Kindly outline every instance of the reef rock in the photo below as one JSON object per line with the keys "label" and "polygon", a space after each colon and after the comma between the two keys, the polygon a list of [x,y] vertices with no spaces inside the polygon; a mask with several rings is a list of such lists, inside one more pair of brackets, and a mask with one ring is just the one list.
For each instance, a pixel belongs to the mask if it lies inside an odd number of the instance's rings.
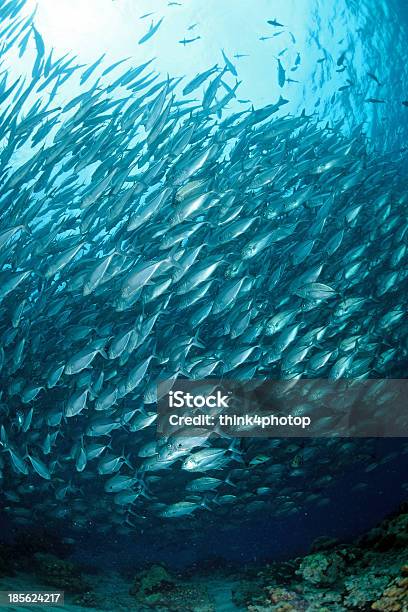
{"label": "reef rock", "polygon": [[158,612],[203,612],[215,612],[205,589],[187,582],[183,582],[168,572],[163,566],[157,565],[152,565],[151,567],[138,573],[135,577],[133,585],[130,592],[137,600],[140,605],[153,609]]}
{"label": "reef rock", "polygon": [[408,565],[404,565],[401,570],[402,575],[393,580],[389,586],[384,591],[380,599],[379,599],[371,605],[372,610],[376,610],[382,612],[408,612]]}
{"label": "reef rock", "polygon": [[33,558],[34,560],[34,569],[37,576],[43,583],[53,586],[61,590],[73,593],[83,593],[90,590],[90,586],[82,575],[78,567],[73,563],[69,561],[60,559],[51,554],[43,553],[36,553]]}
{"label": "reef rock", "polygon": [[302,561],[299,568],[296,573],[306,581],[315,585],[328,585],[336,583],[345,571],[345,562],[342,556],[336,552],[332,553],[324,553],[320,552],[306,556]]}

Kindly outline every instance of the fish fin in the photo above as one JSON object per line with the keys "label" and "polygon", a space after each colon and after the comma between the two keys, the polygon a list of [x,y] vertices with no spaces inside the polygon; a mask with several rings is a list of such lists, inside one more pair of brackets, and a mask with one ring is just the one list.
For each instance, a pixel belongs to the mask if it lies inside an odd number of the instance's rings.
{"label": "fish fin", "polygon": [[207,510],[211,510],[212,508],[208,505],[208,501],[209,501],[207,497],[206,497],[200,502],[199,507]]}
{"label": "fish fin", "polygon": [[193,342],[191,343],[191,347],[192,346],[200,348],[205,348],[205,345],[200,341],[198,337],[200,332],[200,328],[198,328],[193,338]]}
{"label": "fish fin", "polygon": [[246,464],[243,458],[242,457],[242,452],[240,448],[240,439],[238,438],[234,438],[228,447],[227,451],[225,452],[230,453],[231,453],[232,457],[232,459],[240,463]]}
{"label": "fish fin", "polygon": [[8,448],[8,438],[7,433],[5,429],[4,425],[1,426],[0,435],[0,443],[4,448],[5,452]]}
{"label": "fish fin", "polygon": [[229,475],[228,473],[226,480],[225,478],[224,483],[234,487],[238,487],[237,486],[236,484],[232,482],[230,478],[231,472],[229,472]]}
{"label": "fish fin", "polygon": [[[88,387],[88,392],[91,399],[94,400],[99,396],[99,393],[96,393],[93,389],[91,385],[89,386]],[[87,367],[86,369],[88,369]]]}
{"label": "fish fin", "polygon": [[175,245],[171,250],[168,257],[173,266],[180,270],[184,270],[183,266],[175,259],[175,255],[178,251],[179,249],[178,245]]}
{"label": "fish fin", "polygon": [[151,500],[158,499],[145,492],[140,492],[140,496],[141,496],[148,500]]}
{"label": "fish fin", "polygon": [[128,456],[122,455],[124,459],[124,463],[131,469],[134,470],[134,468],[132,464],[130,462],[130,454],[126,455]]}
{"label": "fish fin", "polygon": [[239,447],[240,443],[240,439],[238,438],[234,438],[230,443],[227,450],[233,453],[240,453],[241,451],[241,449]]}
{"label": "fish fin", "polygon": [[191,377],[190,376],[189,372],[184,370],[184,368],[179,368],[178,373],[179,373],[187,378]]}
{"label": "fish fin", "polygon": [[284,96],[280,95],[278,102],[279,105],[283,105],[288,103],[289,101],[282,97]]}

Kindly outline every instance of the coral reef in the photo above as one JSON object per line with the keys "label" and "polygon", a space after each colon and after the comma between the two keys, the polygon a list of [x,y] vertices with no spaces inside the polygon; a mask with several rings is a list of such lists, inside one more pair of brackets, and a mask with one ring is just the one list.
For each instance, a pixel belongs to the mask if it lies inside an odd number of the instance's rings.
{"label": "coral reef", "polygon": [[140,572],[135,576],[134,583],[129,593],[141,600],[146,600],[150,597],[150,601],[154,602],[162,593],[174,591],[176,586],[174,579],[170,575],[168,571],[163,566],[157,565],[152,565],[147,569]]}
{"label": "coral reef", "polygon": [[16,534],[12,543],[8,542],[0,542],[0,576],[12,576],[17,571],[30,571],[33,564],[33,556],[37,553],[42,553],[53,554],[59,558],[65,558],[71,551],[71,547],[63,543],[57,536],[45,530],[29,532],[24,530]]}
{"label": "coral reef", "polygon": [[380,525],[370,531],[358,541],[360,546],[383,552],[387,551],[391,549],[404,548],[408,547],[408,504],[404,504],[401,509],[401,513],[387,519]]}
{"label": "coral reef", "polygon": [[75,605],[80,606],[86,608],[93,608],[99,610],[110,610],[109,605],[104,597],[99,594],[92,591],[88,591],[74,596],[72,601]]}
{"label": "coral reef", "polygon": [[387,569],[379,570],[374,570],[365,571],[359,575],[354,575],[348,578],[344,581],[344,585],[347,592],[343,600],[346,607],[362,609],[381,595],[385,588],[389,582],[389,578],[386,574]]}
{"label": "coral reef", "polygon": [[401,575],[392,581],[390,585],[385,589],[380,599],[374,602],[371,606],[372,610],[377,610],[381,612],[408,612],[408,565],[404,565],[401,569]]}
{"label": "coral reef", "polygon": [[52,554],[44,553],[36,553],[33,558],[34,560],[34,570],[38,578],[44,583],[65,591],[72,593],[84,593],[90,590],[90,585],[83,577],[78,567],[72,562],[58,558]]}
{"label": "coral reef", "polygon": [[329,585],[335,583],[344,572],[345,568],[345,561],[338,552],[328,553],[319,552],[306,556],[302,561],[299,568],[296,573],[300,575],[304,581],[317,585]]}
{"label": "coral reef", "polygon": [[204,587],[190,582],[183,582],[178,579],[162,566],[158,565],[153,565],[148,568],[136,574],[133,585],[129,593],[137,599],[139,604],[151,609],[159,611],[174,612],[207,612],[215,612],[215,608],[212,605]]}
{"label": "coral reef", "polygon": [[[253,612],[408,612],[408,506],[404,505],[400,511],[352,543],[344,544],[328,538],[320,538],[312,546],[309,554],[289,560],[262,565],[235,566],[214,558],[195,563],[188,569],[176,573],[163,565],[155,564],[140,569],[136,574],[132,566],[122,574],[115,570],[92,571],[57,553],[58,543],[44,536],[28,538],[24,557],[24,539],[16,539],[15,550],[12,544],[0,544],[0,589],[24,590],[24,584],[31,589],[35,583],[39,590],[49,586],[65,591],[66,602],[84,609],[124,612],[130,610],[164,612],[214,612],[220,609]],[[49,540],[53,552],[45,552]]]}
{"label": "coral reef", "polygon": [[282,564],[274,563],[265,567],[251,578],[247,575],[232,595],[236,605],[249,612],[340,612],[355,611],[368,612],[375,610],[382,612],[408,612],[408,509],[405,504],[398,514],[388,519],[357,540],[355,544],[341,545],[330,539],[322,538],[312,546],[311,554]]}
{"label": "coral reef", "polygon": [[305,610],[305,602],[295,592],[289,591],[281,587],[276,588],[268,588],[268,596],[270,600],[271,604],[271,609],[280,612],[295,612]]}

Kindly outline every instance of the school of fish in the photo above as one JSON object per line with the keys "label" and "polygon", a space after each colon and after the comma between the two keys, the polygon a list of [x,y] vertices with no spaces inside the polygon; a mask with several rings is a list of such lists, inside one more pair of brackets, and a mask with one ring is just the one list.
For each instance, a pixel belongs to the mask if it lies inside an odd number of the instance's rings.
{"label": "school of fish", "polygon": [[[6,69],[0,74],[0,445],[0,495],[3,510],[15,524],[25,527],[36,521],[65,524],[78,530],[93,523],[99,531],[128,534],[157,521],[230,513],[236,517],[260,510],[276,517],[297,513],[306,503],[327,504],[326,488],[355,461],[365,461],[372,470],[373,440],[316,439],[302,442],[280,439],[215,440],[200,435],[156,439],[156,381],[212,378],[342,378],[403,377],[408,355],[408,192],[402,157],[373,154],[368,149],[362,125],[349,137],[342,136],[341,125],[322,125],[312,115],[284,115],[285,97],[263,108],[231,112],[239,83],[236,68],[222,50],[222,62],[189,81],[160,76],[149,62],[130,68],[108,83],[106,77],[116,66],[103,67],[103,56],[92,66],[75,65],[75,58],[52,58],[32,20],[19,18],[23,0],[0,1],[2,55],[17,46],[22,55],[29,39],[34,40],[37,52],[31,76],[11,82]],[[60,107],[55,101],[63,83],[79,76],[82,92]],[[144,36],[152,36],[162,23],[159,19]]]}

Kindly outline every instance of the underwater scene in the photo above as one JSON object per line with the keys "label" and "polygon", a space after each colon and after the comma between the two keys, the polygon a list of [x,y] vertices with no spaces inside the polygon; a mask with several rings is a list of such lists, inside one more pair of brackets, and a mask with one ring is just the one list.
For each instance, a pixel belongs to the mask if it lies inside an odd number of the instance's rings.
{"label": "underwater scene", "polygon": [[0,609],[203,612],[279,612],[408,611],[408,2],[401,0],[0,0]]}

